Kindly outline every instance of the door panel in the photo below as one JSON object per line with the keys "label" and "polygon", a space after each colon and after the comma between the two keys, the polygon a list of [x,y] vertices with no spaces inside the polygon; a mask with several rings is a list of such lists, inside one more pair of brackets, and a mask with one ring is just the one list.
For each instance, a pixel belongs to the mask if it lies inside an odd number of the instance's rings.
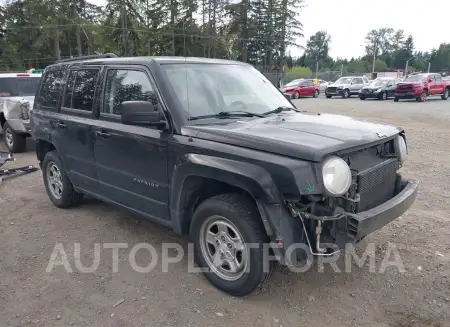
{"label": "door panel", "polygon": [[125,101],[140,100],[150,102],[150,110],[155,109],[156,94],[148,73],[140,69],[119,67],[109,67],[105,74],[105,85],[100,108],[100,119],[97,126],[93,127],[94,148],[99,186],[103,195],[111,200],[139,211],[155,218],[164,219],[170,219],[168,204],[167,147],[167,133],[150,126],[134,126],[122,124],[120,118],[120,104]]}
{"label": "door panel", "polygon": [[133,208],[158,218],[169,219],[168,200],[167,159],[167,143],[163,132],[144,127],[126,126],[118,122],[102,122],[101,126],[93,127],[94,143],[94,150],[96,159],[97,173],[102,194],[114,201]]}

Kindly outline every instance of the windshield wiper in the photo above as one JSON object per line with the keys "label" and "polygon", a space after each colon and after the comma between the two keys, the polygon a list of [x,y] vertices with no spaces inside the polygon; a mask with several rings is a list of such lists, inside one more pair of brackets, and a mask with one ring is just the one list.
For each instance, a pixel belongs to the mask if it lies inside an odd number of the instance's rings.
{"label": "windshield wiper", "polygon": [[275,113],[280,113],[284,111],[298,111],[291,107],[287,106],[280,106],[273,110],[263,113],[264,116]]}
{"label": "windshield wiper", "polygon": [[188,119],[189,121],[203,119],[213,118],[226,119],[240,117],[257,117],[261,118],[264,117],[263,115],[245,111],[233,111],[225,112],[227,111],[223,111],[216,114],[208,115],[197,116],[189,117]]}

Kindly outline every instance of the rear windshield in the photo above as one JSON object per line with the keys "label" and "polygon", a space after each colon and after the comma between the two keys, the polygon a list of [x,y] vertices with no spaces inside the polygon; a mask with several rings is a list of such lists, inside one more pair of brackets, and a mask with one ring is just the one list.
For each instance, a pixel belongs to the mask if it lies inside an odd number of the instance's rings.
{"label": "rear windshield", "polygon": [[38,86],[39,80],[40,82],[40,77],[7,77],[5,78],[0,78],[0,97],[25,96],[34,96]]}

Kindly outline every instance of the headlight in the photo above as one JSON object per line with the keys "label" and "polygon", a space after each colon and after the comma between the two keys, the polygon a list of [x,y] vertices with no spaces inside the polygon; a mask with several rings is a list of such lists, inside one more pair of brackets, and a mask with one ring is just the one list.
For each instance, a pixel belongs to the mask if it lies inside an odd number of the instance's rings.
{"label": "headlight", "polygon": [[381,87],[380,89],[377,89],[376,92],[378,93],[382,91]]}
{"label": "headlight", "polygon": [[343,159],[334,156],[327,158],[323,165],[322,171],[324,186],[327,192],[332,196],[341,196],[347,192],[351,184],[351,172],[349,167]]}
{"label": "headlight", "polygon": [[404,137],[400,135],[398,135],[395,139],[394,143],[395,151],[398,154],[400,163],[402,164],[406,161],[408,152],[406,142]]}

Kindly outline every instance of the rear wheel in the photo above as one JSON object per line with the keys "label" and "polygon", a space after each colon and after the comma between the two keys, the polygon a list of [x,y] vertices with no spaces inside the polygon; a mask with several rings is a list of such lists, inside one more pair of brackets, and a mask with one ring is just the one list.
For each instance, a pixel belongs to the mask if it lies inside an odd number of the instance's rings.
{"label": "rear wheel", "polygon": [[449,97],[449,90],[450,89],[446,88],[443,95],[441,97],[442,100],[447,100]]}
{"label": "rear wheel", "polygon": [[3,129],[4,141],[6,146],[10,152],[17,153],[25,152],[26,150],[26,135],[17,133],[12,129],[10,125],[6,122],[3,127]]}
{"label": "rear wheel", "polygon": [[50,151],[45,156],[42,164],[42,168],[45,188],[50,199],[54,205],[60,208],[67,208],[79,205],[82,200],[82,194],[75,191],[63,167],[62,162],[56,151]]}
{"label": "rear wheel", "polygon": [[217,195],[202,202],[193,214],[190,232],[190,237],[194,244],[194,254],[197,264],[202,268],[206,268],[204,275],[215,287],[233,296],[243,296],[249,294],[265,281],[270,274],[273,265],[264,265],[264,249],[263,244],[269,242],[258,211],[253,202],[247,197],[233,193]]}
{"label": "rear wheel", "polygon": [[366,97],[360,97],[360,100],[366,100]]}
{"label": "rear wheel", "polygon": [[394,99],[394,102],[398,102],[399,100],[398,96],[397,98],[396,96]]}
{"label": "rear wheel", "polygon": [[326,94],[326,98],[332,98],[332,95],[330,95]]}

